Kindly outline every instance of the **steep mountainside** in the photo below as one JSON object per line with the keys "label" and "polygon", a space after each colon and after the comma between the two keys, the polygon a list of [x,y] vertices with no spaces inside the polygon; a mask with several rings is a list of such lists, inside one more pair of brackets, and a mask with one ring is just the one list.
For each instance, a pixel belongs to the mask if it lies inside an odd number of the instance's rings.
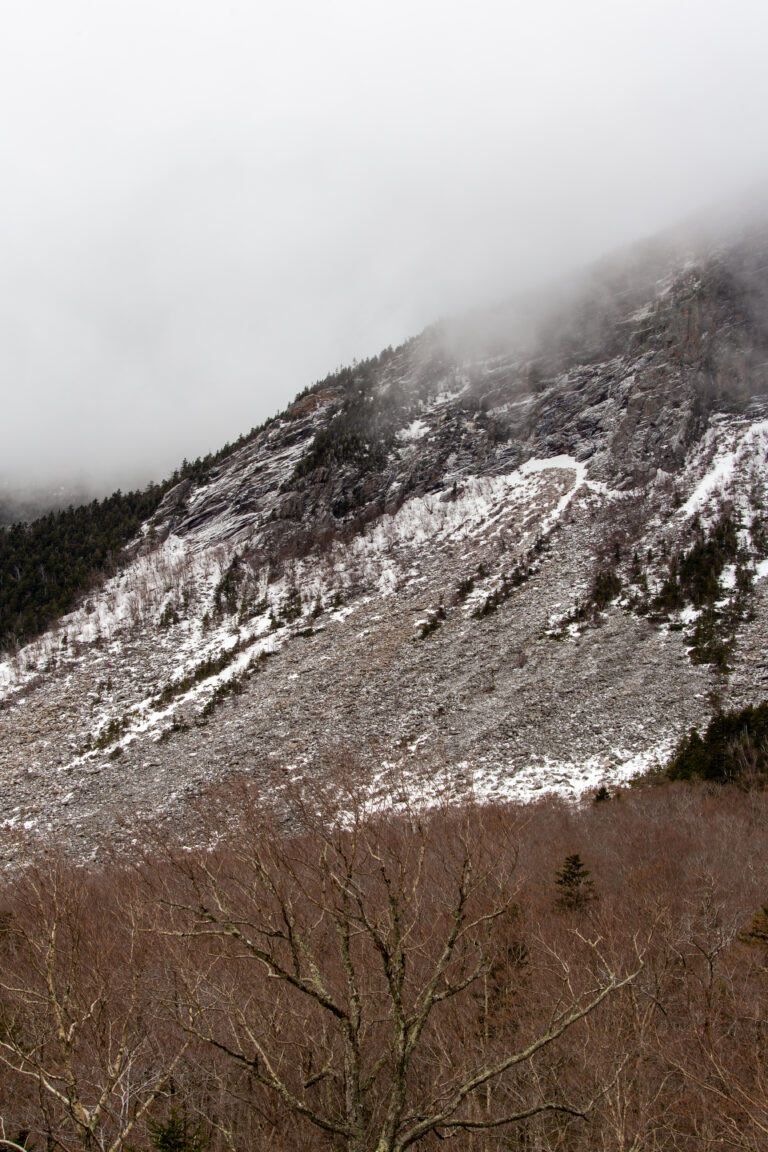
{"label": "steep mountainside", "polygon": [[293,774],[320,770],[335,757],[354,758],[388,796],[439,789],[519,796],[554,787],[575,796],[605,780],[626,777],[666,755],[683,730],[708,717],[714,703],[748,703],[767,694],[768,672],[768,239],[754,230],[740,241],[682,258],[660,248],[598,270],[552,308],[497,316],[470,329],[436,327],[402,347],[327,378],[200,476],[190,475],[168,492],[129,550],[122,569],[52,630],[0,664],[0,765],[4,827],[86,845],[103,829],[128,838],[136,813],[175,818],[206,785],[234,771],[252,773],[272,798]]}

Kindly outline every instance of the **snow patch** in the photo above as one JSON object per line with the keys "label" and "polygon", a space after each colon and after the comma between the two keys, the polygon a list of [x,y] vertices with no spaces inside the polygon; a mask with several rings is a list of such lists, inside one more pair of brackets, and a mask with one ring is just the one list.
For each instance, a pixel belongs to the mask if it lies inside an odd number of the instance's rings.
{"label": "snow patch", "polygon": [[397,433],[397,438],[402,441],[406,442],[421,439],[429,430],[429,426],[423,419],[415,419],[408,426]]}
{"label": "snow patch", "polygon": [[680,510],[680,515],[684,517],[692,516],[696,512],[708,501],[716,490],[721,492],[732,476],[736,459],[736,452],[730,451],[718,456],[709,472],[703,478]]}
{"label": "snow patch", "polygon": [[[746,481],[748,469],[757,469],[762,475],[768,463],[768,419],[754,421],[745,428],[742,421],[733,423],[725,417],[718,421],[713,421],[705,440],[704,451],[716,450],[710,467],[681,508],[678,515],[687,518],[702,510],[713,498],[722,496],[729,485],[738,477]],[[748,495],[748,486],[745,481],[737,495],[739,504],[744,506]]]}

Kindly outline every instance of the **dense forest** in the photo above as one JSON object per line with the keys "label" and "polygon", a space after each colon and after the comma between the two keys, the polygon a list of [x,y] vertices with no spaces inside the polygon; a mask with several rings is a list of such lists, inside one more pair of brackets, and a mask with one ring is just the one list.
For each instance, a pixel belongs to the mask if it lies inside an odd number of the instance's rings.
{"label": "dense forest", "polygon": [[73,606],[78,595],[86,589],[97,573],[108,567],[128,541],[135,535],[143,521],[155,511],[164,492],[163,486],[150,486],[145,492],[117,493],[103,500],[45,515],[28,524],[18,523],[0,533],[0,649],[31,639]]}
{"label": "dense forest", "polygon": [[[274,416],[214,453],[181,465],[169,479],[140,491],[116,492],[102,500],[50,511],[31,520],[8,524],[0,517],[0,652],[30,641],[76,605],[77,601],[104,572],[109,570],[144,521],[153,515],[166,492],[182,480],[190,479],[197,485],[207,481],[213,468],[276,421]],[[385,401],[372,401],[371,381],[395,354],[388,348],[378,356],[340,369],[301,392],[296,402],[316,391],[334,389],[342,396],[338,412],[328,427],[318,432],[308,454],[296,471],[300,476],[314,468],[336,462],[355,461],[361,470],[380,465],[392,438],[392,412],[400,402],[397,389],[391,390]]]}
{"label": "dense forest", "polygon": [[102,500],[47,513],[27,523],[21,521],[0,530],[0,652],[33,639],[73,607],[93,583],[117,561],[121,551],[136,534],[142,523],[152,516],[166,492],[186,478],[197,484],[204,483],[215,466],[268,425],[262,425],[216,452],[190,462],[186,461],[162,484],[150,484],[144,491],[117,492]]}
{"label": "dense forest", "polygon": [[721,783],[734,782],[747,787],[757,784],[763,786],[768,778],[768,701],[756,706],[748,706],[741,710],[716,712],[702,737],[695,728],[682,740],[674,756],[665,770],[666,776],[673,780],[688,780],[697,779]]}
{"label": "dense forest", "polygon": [[145,828],[145,856],[129,867],[117,861],[88,869],[49,858],[6,881],[0,902],[0,1134],[7,1148],[194,1151],[256,1149],[398,1152],[452,1146],[463,1150],[716,1152],[767,1147],[768,1121],[766,958],[768,885],[768,796],[760,790],[682,782],[620,790],[578,807],[548,800],[529,807],[477,805],[384,815],[370,812],[345,775],[322,765],[327,791],[289,794],[277,828],[250,783],[204,798],[182,841],[168,845],[169,828]]}

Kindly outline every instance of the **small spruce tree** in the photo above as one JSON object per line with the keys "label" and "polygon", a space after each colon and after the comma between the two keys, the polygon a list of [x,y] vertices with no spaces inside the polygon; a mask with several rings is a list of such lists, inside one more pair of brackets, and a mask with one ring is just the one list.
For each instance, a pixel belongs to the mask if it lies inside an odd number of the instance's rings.
{"label": "small spruce tree", "polygon": [[589,904],[595,900],[594,883],[590,878],[590,871],[586,868],[578,854],[573,854],[566,857],[562,868],[556,872],[555,882],[559,893],[553,905],[556,910],[564,912],[581,911],[587,908]]}
{"label": "small spruce tree", "polygon": [[148,1125],[152,1146],[158,1152],[204,1152],[209,1143],[209,1134],[203,1122],[195,1124],[183,1108],[176,1104],[171,1104],[167,1119],[163,1121],[149,1121]]}

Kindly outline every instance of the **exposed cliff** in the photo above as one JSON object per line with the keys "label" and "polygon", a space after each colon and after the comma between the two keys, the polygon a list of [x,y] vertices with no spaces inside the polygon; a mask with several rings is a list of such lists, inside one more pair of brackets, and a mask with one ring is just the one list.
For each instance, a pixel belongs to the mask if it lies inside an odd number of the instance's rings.
{"label": "exposed cliff", "polygon": [[749,702],[766,692],[768,632],[766,482],[768,451],[768,247],[765,234],[754,232],[735,243],[682,259],[663,251],[599,269],[552,304],[462,329],[445,325],[309,388],[283,414],[213,465],[204,481],[190,477],[169,492],[132,547],[122,570],[52,631],[0,666],[0,763],[5,827],[86,840],[138,812],[174,814],[210,780],[238,770],[256,774],[273,797],[287,777],[352,750],[374,781],[395,772],[403,789],[466,788],[497,794],[527,794],[552,786],[575,795],[604,779],[627,776],[665,753],[685,727],[704,718],[715,699]]}

